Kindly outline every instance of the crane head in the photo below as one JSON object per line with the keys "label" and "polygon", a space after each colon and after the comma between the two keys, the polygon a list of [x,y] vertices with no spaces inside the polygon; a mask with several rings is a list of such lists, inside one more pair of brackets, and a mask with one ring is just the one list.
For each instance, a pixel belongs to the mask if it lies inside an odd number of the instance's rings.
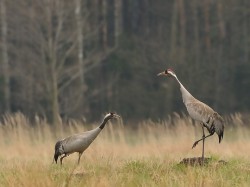
{"label": "crane head", "polygon": [[121,117],[117,114],[113,112],[109,112],[111,113],[106,114],[104,118],[106,120],[108,120],[114,118],[119,118]]}
{"label": "crane head", "polygon": [[55,145],[55,150],[54,159],[57,164],[58,157],[63,154],[64,151],[63,150],[62,141],[58,141]]}
{"label": "crane head", "polygon": [[176,75],[173,70],[169,68],[170,69],[166,69],[166,70],[162,72],[157,74],[157,76],[171,76],[176,77]]}

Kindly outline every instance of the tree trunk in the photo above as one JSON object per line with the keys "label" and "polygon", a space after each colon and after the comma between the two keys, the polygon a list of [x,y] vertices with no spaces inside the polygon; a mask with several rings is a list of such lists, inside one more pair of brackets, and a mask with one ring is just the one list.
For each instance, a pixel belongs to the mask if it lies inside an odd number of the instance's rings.
{"label": "tree trunk", "polygon": [[1,25],[2,45],[2,65],[3,69],[4,85],[3,84],[4,96],[5,110],[6,112],[10,112],[10,81],[9,64],[8,55],[7,36],[7,32],[8,28],[6,14],[6,4],[5,0],[0,0],[1,12]]}
{"label": "tree trunk", "polygon": [[209,0],[205,0],[203,1],[204,3],[203,2],[204,11],[205,27],[205,43],[208,53],[212,52],[211,51],[211,46],[210,33],[210,29],[209,14]]}
{"label": "tree trunk", "polygon": [[114,1],[115,5],[115,47],[118,47],[119,43],[119,38],[122,32],[122,14],[121,16],[122,8],[122,0],[116,0]]}
{"label": "tree trunk", "polygon": [[177,3],[175,0],[173,3],[172,15],[171,24],[171,35],[170,39],[171,37],[170,46],[170,59],[173,60],[175,59],[176,55],[175,56],[176,52],[177,48],[176,49],[177,41],[177,26],[178,12],[178,8]]}
{"label": "tree trunk", "polygon": [[47,2],[47,14],[48,34],[48,60],[50,72],[51,80],[50,89],[51,109],[51,122],[53,125],[54,126],[58,126],[60,125],[59,120],[59,113],[58,94],[58,87],[57,76],[56,65],[57,61],[56,54],[55,41],[53,37],[53,33],[52,16],[52,3],[54,2],[49,2],[49,0]]}
{"label": "tree trunk", "polygon": [[248,14],[249,16],[249,10],[248,6],[249,8],[248,2],[249,4],[249,0],[245,0],[244,2],[244,6],[245,5],[243,9],[244,9],[243,11],[244,15],[243,26],[243,35],[245,39],[246,37],[245,41],[244,39],[244,62],[246,65],[249,61],[249,54],[250,50],[249,49],[250,39],[248,39],[246,39],[250,37],[249,36],[249,24],[250,20]]}
{"label": "tree trunk", "polygon": [[218,19],[219,25],[218,23],[219,27],[220,35],[221,40],[222,40],[224,39],[226,34],[225,31],[225,26],[222,13],[222,6],[221,1],[218,1],[217,4],[217,11]]}
{"label": "tree trunk", "polygon": [[186,55],[185,52],[186,54],[186,21],[185,10],[185,6],[183,0],[178,0],[178,5],[180,17],[180,45],[181,43],[180,50],[180,63],[183,63]]}
{"label": "tree trunk", "polygon": [[193,0],[192,4],[193,12],[192,10],[193,14],[193,19],[194,23],[193,24],[194,34],[195,50],[195,70],[198,71],[199,71],[200,57],[200,43],[199,28],[199,24],[198,13],[197,8],[198,8],[197,4],[197,0]]}
{"label": "tree trunk", "polygon": [[[218,1],[217,4],[217,15],[218,19],[219,35],[220,41],[219,39],[219,44],[218,48],[217,55],[216,80],[216,90],[215,94],[216,100],[215,108],[220,109],[222,109],[223,105],[221,104],[223,103],[221,99],[225,94],[229,95],[230,92],[227,92],[229,82],[228,84],[228,82],[225,78],[228,73],[230,72],[227,72],[228,69],[226,64],[222,62],[223,61],[224,47],[224,43],[225,33],[224,22],[222,14],[222,6],[220,1]],[[223,87],[221,86],[222,84],[223,86]]]}
{"label": "tree trunk", "polygon": [[80,91],[79,89],[80,95],[80,102],[77,103],[79,103],[83,106],[84,101],[83,100],[85,91],[87,90],[87,86],[85,82],[84,73],[84,43],[83,26],[83,22],[81,0],[75,0],[75,15],[77,26],[77,35],[78,53],[77,57],[78,56],[79,71],[80,85]]}
{"label": "tree trunk", "polygon": [[102,16],[101,14],[102,20],[102,24],[101,22],[102,28],[102,37],[103,47],[104,51],[106,51],[108,47],[108,35],[107,20],[107,0],[102,0]]}
{"label": "tree trunk", "polygon": [[51,59],[51,61],[52,75],[51,74],[52,78],[51,98],[52,106],[52,124],[55,126],[59,126],[60,124],[59,115],[59,111],[58,94],[58,89],[57,78],[57,74],[55,70],[55,63],[56,63],[55,59]]}

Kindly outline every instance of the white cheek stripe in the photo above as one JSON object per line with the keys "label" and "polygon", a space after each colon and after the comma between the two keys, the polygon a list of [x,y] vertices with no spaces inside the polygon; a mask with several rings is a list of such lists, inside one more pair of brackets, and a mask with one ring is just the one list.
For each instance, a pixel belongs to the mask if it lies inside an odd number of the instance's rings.
{"label": "white cheek stripe", "polygon": [[104,118],[106,118],[112,114],[108,113]]}

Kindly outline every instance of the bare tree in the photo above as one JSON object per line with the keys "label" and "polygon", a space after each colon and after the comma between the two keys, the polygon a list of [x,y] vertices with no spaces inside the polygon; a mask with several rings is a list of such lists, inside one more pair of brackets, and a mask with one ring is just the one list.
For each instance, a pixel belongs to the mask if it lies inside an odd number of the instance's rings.
{"label": "bare tree", "polygon": [[[12,45],[12,50],[13,62],[16,63],[17,68],[15,68],[16,74],[23,78],[20,80],[15,80],[24,87],[28,89],[22,89],[23,93],[23,98],[19,98],[19,102],[26,102],[24,100],[28,101],[27,95],[31,95],[33,98],[33,110],[37,110],[41,107],[41,112],[48,117],[51,122],[55,125],[61,124],[59,116],[60,112],[60,103],[59,99],[60,93],[60,89],[69,78],[72,75],[76,74],[78,67],[76,67],[76,63],[71,63],[65,66],[67,62],[74,54],[76,47],[74,27],[74,23],[72,23],[73,6],[68,1],[54,0],[35,0],[33,1],[17,1],[11,4],[12,6],[12,11],[15,11],[15,14],[11,20],[11,25],[12,29],[11,36],[15,42],[15,45]],[[26,86],[30,84],[30,88]],[[30,89],[31,94],[28,93]]]}
{"label": "bare tree", "polygon": [[[27,89],[23,95],[27,94],[28,90],[34,91],[32,95],[40,93],[40,97],[35,97],[32,99],[37,100],[38,108],[43,108],[42,110],[49,118],[54,125],[60,124],[60,119],[59,114],[63,113],[68,114],[77,111],[82,115],[82,110],[79,110],[79,106],[83,107],[84,93],[87,87],[84,78],[85,74],[100,64],[109,54],[113,52],[114,48],[108,48],[104,51],[92,44],[92,48],[85,50],[85,41],[92,42],[92,38],[96,38],[99,34],[98,31],[101,25],[95,25],[95,30],[88,29],[89,13],[92,10],[85,9],[81,9],[83,1],[76,1],[72,4],[70,1],[54,0],[39,0],[28,2],[16,2],[23,8],[16,10],[19,15],[13,22],[16,28],[20,17],[21,21],[25,20],[22,24],[22,28],[18,30],[14,28],[12,37],[20,35],[17,39],[22,48],[16,48],[17,46],[13,45],[14,56],[18,56],[19,61],[28,61],[30,71],[26,74],[22,74],[22,76],[29,76],[30,81],[32,88]],[[28,71],[20,65],[18,73],[21,68],[23,72]],[[30,11],[22,11],[27,9]],[[33,74],[30,73],[32,70]]]}
{"label": "bare tree", "polygon": [[[49,69],[50,81],[46,83],[50,94],[50,100],[52,104],[51,110],[52,114],[52,122],[55,126],[59,124],[59,113],[60,115],[59,108],[58,97],[59,93],[58,88],[58,79],[63,70],[63,66],[67,57],[74,47],[74,44],[70,45],[64,52],[63,58],[59,59],[58,53],[62,46],[60,44],[60,40],[62,36],[62,32],[65,12],[64,2],[55,0],[53,1],[49,0],[45,0],[44,4],[45,8],[46,33],[44,36],[45,46],[42,50],[45,55],[46,59],[44,59],[44,64],[47,64],[47,68]],[[53,22],[54,16],[57,20],[57,24],[54,24]]]}

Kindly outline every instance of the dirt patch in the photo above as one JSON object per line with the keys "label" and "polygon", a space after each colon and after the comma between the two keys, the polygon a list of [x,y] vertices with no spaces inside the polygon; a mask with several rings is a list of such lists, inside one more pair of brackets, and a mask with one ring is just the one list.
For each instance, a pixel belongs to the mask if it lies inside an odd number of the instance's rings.
{"label": "dirt patch", "polygon": [[[212,160],[212,158],[205,157],[204,160],[204,164],[202,161],[202,157],[195,157],[191,158],[185,158],[179,163],[181,164],[193,166],[201,165],[200,166],[209,164]],[[215,161],[219,164],[226,164],[227,162],[223,160],[218,160],[220,161]]]}
{"label": "dirt patch", "polygon": [[76,177],[85,177],[89,174],[83,173],[73,173],[73,176]]}

